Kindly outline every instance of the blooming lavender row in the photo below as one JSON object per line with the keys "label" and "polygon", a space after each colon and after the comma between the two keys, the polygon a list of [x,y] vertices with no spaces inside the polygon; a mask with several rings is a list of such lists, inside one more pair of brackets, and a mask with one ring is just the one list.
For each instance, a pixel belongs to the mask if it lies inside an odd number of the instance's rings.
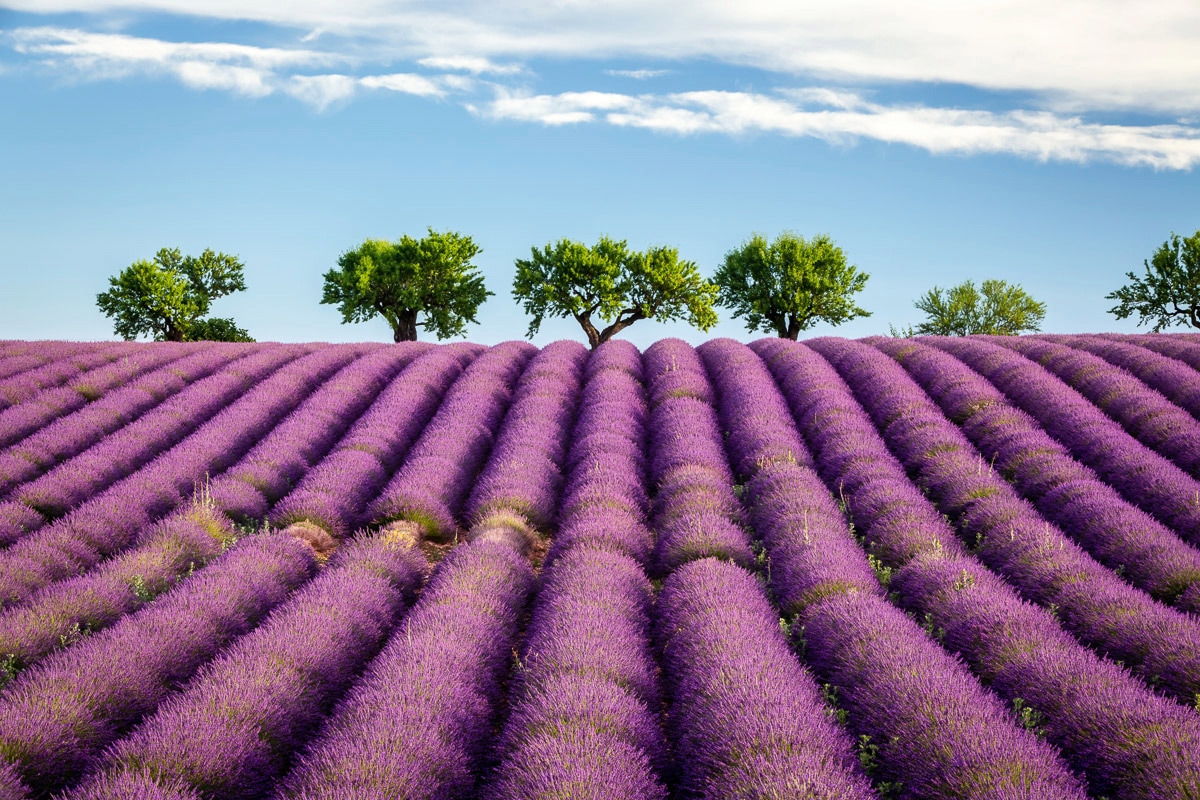
{"label": "blooming lavender row", "polygon": [[282,421],[231,468],[208,484],[208,494],[216,508],[236,521],[263,520],[271,506],[304,476],[310,467],[322,459],[400,371],[433,345],[410,343],[368,348],[367,354],[344,367],[321,386]]}
{"label": "blooming lavender row", "polygon": [[[628,490],[626,485],[643,474],[645,402],[639,380],[640,357],[628,343],[609,342],[590,356],[581,398],[581,415],[571,436],[571,497],[536,599],[517,674],[509,693],[510,712],[497,747],[498,766],[480,794],[493,800],[520,800],[566,796],[613,800],[650,800],[667,796],[661,777],[665,767],[665,743],[658,717],[661,700],[651,643],[649,615],[653,592],[640,560],[649,556],[648,532],[642,533],[646,501],[644,487]],[[518,414],[522,401],[516,400],[509,417]]]}
{"label": "blooming lavender row", "polygon": [[1080,461],[1093,469],[1129,501],[1155,516],[1189,542],[1200,544],[1200,482],[1132,437],[1074,390],[1041,367],[1004,348],[981,340],[931,338],[927,341],[955,356],[991,382],[1016,405],[1038,421],[1047,432],[1064,445]]}
{"label": "blooming lavender row", "polygon": [[982,457],[896,362],[881,352],[865,344],[833,339],[818,339],[805,343],[826,358],[837,370],[873,421],[890,449],[943,512],[957,522],[967,539],[975,542],[975,556],[1021,591],[1022,595],[1044,607],[1056,609],[1063,626],[1082,641],[1132,666],[1145,680],[1190,704],[1200,689],[1200,643],[1196,620],[1166,607],[1119,579],[1043,518],[1004,481],[993,474]]}
{"label": "blooming lavender row", "polygon": [[792,655],[781,632],[778,618],[753,575],[735,564],[704,557],[681,566],[666,579],[658,599],[657,636],[663,647],[663,669],[671,698],[670,728],[680,773],[680,796],[709,798],[748,797],[863,798],[875,796],[853,752],[849,737],[830,719],[815,682]]}
{"label": "blooming lavender row", "polygon": [[[958,653],[999,694],[1009,700],[1027,725],[1059,747],[1078,770],[1087,776],[1091,796],[1154,800],[1195,797],[1200,784],[1200,715],[1144,688],[1122,668],[1077,645],[1046,612],[1020,600],[1001,580],[966,559],[938,559],[921,556],[896,573],[891,584],[908,605],[916,609],[950,649]],[[883,697],[870,696],[870,703],[888,702]]]}
{"label": "blooming lavender row", "polygon": [[[860,736],[860,754],[881,786],[895,787],[901,797],[928,798],[1004,797],[1085,798],[1085,791],[1054,748],[1018,725],[1005,705],[994,695],[984,691],[963,664],[922,635],[912,635],[916,624],[900,610],[873,595],[846,593],[830,597],[806,623],[802,633],[806,657],[836,695],[838,705],[845,710],[850,729]],[[891,657],[880,660],[873,651],[886,650]]]}
{"label": "blooming lavender row", "polygon": [[419,601],[366,672],[337,707],[326,726],[301,754],[296,765],[271,795],[276,798],[328,798],[374,800],[381,797],[428,798],[461,798],[473,789],[481,767],[521,615],[534,580],[525,554],[505,538],[483,538],[458,545],[442,560]]}
{"label": "blooming lavender row", "polygon": [[103,344],[92,350],[52,361],[38,368],[25,371],[11,378],[0,380],[0,411],[25,402],[42,393],[60,386],[73,378],[78,378],[124,356],[129,356],[145,349],[145,345]]}
{"label": "blooming lavender row", "polygon": [[[901,603],[925,619],[931,631],[941,631],[944,645],[965,656],[973,671],[1009,702],[1018,701],[1028,724],[1039,714],[1052,742],[1061,747],[1069,761],[1104,786],[1114,764],[1140,761],[1147,766],[1152,786],[1163,785],[1147,749],[1123,742],[1125,726],[1107,724],[1106,719],[1131,720],[1130,731],[1144,728],[1137,721],[1154,717],[1177,721],[1189,712],[1153,693],[1123,670],[1091,653],[1065,634],[1050,614],[1022,602],[1013,589],[961,552],[948,523],[913,486],[837,373],[809,348],[784,342],[756,342],[753,348],[765,357],[784,391],[827,483],[844,491],[854,523],[887,567],[898,570],[889,587]],[[1045,684],[1035,664],[1043,652],[1052,652],[1064,663],[1085,665],[1064,683]],[[939,575],[953,592],[941,594],[921,588],[932,584],[922,575]],[[962,612],[962,591],[979,600],[970,613]],[[1179,771],[1173,767],[1165,772],[1166,780]],[[1041,702],[1046,695],[1058,698],[1052,703]],[[996,682],[1002,670],[1009,679]],[[1152,749],[1163,736],[1150,739]],[[1030,706],[1035,693],[1039,702]]]}
{"label": "blooming lavender row", "polygon": [[697,351],[679,340],[662,340],[644,354],[648,394],[659,401],[652,408],[649,426],[651,474],[656,480],[655,521],[660,536],[657,563],[670,573],[660,594],[655,634],[663,653],[663,674],[670,700],[669,731],[676,755],[679,794],[690,797],[769,796],[872,796],[867,781],[854,762],[850,740],[827,717],[816,684],[791,653],[763,588],[740,564],[754,562],[739,503],[731,490],[733,478],[722,447],[712,387]]}
{"label": "blooming lavender row", "polygon": [[105,343],[83,343],[59,341],[49,342],[13,342],[13,348],[4,357],[0,358],[0,381],[43,366],[54,361],[90,352],[98,348],[106,346]]}
{"label": "blooming lavender row", "polygon": [[294,490],[287,494],[271,511],[270,521],[279,527],[307,520],[341,539],[366,521],[366,509],[436,411],[446,390],[483,348],[475,345],[453,344],[437,347],[421,355],[390,383],[328,455],[307,473]]}
{"label": "blooming lavender row", "polygon": [[[198,350],[188,348],[192,354],[159,367],[115,389],[71,414],[55,419],[0,454],[0,496],[7,494],[22,483],[31,480],[57,464],[82,452],[112,432],[128,424],[192,382],[204,378],[245,354],[245,348],[225,345],[204,347]],[[162,353],[170,356],[171,350],[165,349]]]}
{"label": "blooming lavender row", "polygon": [[443,538],[458,529],[458,516],[475,479],[486,460],[501,422],[508,408],[517,379],[537,349],[525,342],[506,342],[490,348],[473,362],[447,392],[437,413],[421,433],[404,463],[369,508],[370,518],[377,523],[404,519],[420,524],[426,537]]}
{"label": "blooming lavender row", "polygon": [[1190,340],[1183,334],[1151,334],[1131,335],[1105,334],[1104,338],[1127,343],[1141,347],[1184,363],[1192,369],[1200,371],[1200,344]]}
{"label": "blooming lavender row", "polygon": [[171,588],[184,576],[219,555],[235,536],[233,526],[206,506],[194,504],[158,523],[144,536],[144,544],[104,563],[88,574],[50,584],[37,592],[23,605],[0,612],[0,659],[9,659],[9,669],[21,669],[61,646],[68,644],[77,633],[97,631],[110,625]]}
{"label": "blooming lavender row", "polygon": [[[857,545],[824,483],[811,468],[799,465],[812,461],[773,379],[758,356],[746,346],[729,340],[714,340],[699,348],[713,377],[723,423],[729,428],[728,448],[733,459],[753,465],[746,493],[756,531],[762,536],[773,572],[785,570],[788,579],[779,582],[785,597],[796,598],[784,606],[813,642],[806,655],[818,674],[838,689],[850,729],[870,743],[880,785],[902,785],[909,797],[962,797],[981,790],[1048,796],[1083,797],[1077,782],[1055,752],[1015,725],[1003,705],[933,643],[916,624],[888,604],[866,556]],[[773,442],[785,433],[792,444],[787,452]],[[794,461],[780,456],[780,452],[796,453]],[[871,700],[887,696],[887,704]]]}
{"label": "blooming lavender row", "polygon": [[548,565],[566,550],[587,545],[623,553],[644,565],[654,549],[654,536],[647,525],[649,498],[646,488],[645,440],[648,411],[642,379],[642,357],[634,346],[626,342],[612,341],[594,350],[584,367],[584,395],[580,403],[566,463],[568,473],[558,514],[559,528],[546,559]]}
{"label": "blooming lavender row", "polygon": [[504,510],[519,513],[536,527],[545,529],[553,526],[563,480],[562,473],[567,439],[578,402],[581,374],[589,353],[582,345],[571,341],[559,341],[546,346],[529,361],[514,392],[511,405],[496,436],[495,445],[466,502],[465,513],[468,520],[479,522],[490,512]]}
{"label": "blooming lavender row", "polygon": [[204,796],[229,800],[245,800],[265,796],[297,751],[367,661],[377,653],[426,575],[427,562],[409,539],[385,535],[355,539],[339,550],[321,575],[296,592],[257,628],[203,667],[183,691],[167,699],[136,731],[116,743],[103,757],[103,769],[93,771],[77,791],[67,793],[63,798],[102,797],[125,800],[130,784],[177,788],[183,783]]}
{"label": "blooming lavender row", "polygon": [[882,589],[833,498],[812,467],[812,457],[801,439],[786,403],[760,358],[744,345],[728,339],[716,339],[698,348],[716,390],[721,428],[729,433],[725,443],[731,460],[746,481],[744,498],[751,511],[751,522],[770,559],[770,588],[783,613],[790,618],[829,594],[853,591],[882,595]]}
{"label": "blooming lavender row", "polygon": [[58,465],[42,476],[22,486],[14,493],[16,498],[48,517],[56,517],[79,505],[93,495],[140,468],[174,445],[257,383],[283,366],[308,352],[304,348],[290,346],[261,349],[228,365],[216,373],[187,387],[132,423],[120,429],[78,455]]}
{"label": "blooming lavender row", "polygon": [[818,473],[828,488],[836,491],[870,555],[886,567],[898,567],[922,552],[959,557],[967,552],[946,520],[907,477],[902,465],[890,453],[872,423],[837,372],[813,350],[778,340],[760,340],[749,345],[771,372],[807,445],[811,448]]}
{"label": "blooming lavender row", "polygon": [[104,749],[155,708],[225,644],[254,627],[262,617],[315,572],[315,561],[309,548],[289,535],[274,534],[250,537],[175,590],[112,627],[50,657],[20,675],[0,698],[0,754],[14,765],[33,796],[43,796],[73,783]]}
{"label": "blooming lavender row", "polygon": [[733,492],[734,477],[726,460],[717,416],[711,403],[713,393],[703,364],[693,347],[678,339],[662,339],[644,352],[647,392],[651,399],[650,432],[650,478],[655,488],[654,527],[658,537],[654,564],[661,575],[691,560],[708,556],[727,559],[747,567],[755,561],[749,537],[744,528],[742,507]]}
{"label": "blooming lavender row", "polygon": [[1113,365],[1127,371],[1165,396],[1168,400],[1184,409],[1194,418],[1200,420],[1200,385],[1197,381],[1196,371],[1174,359],[1134,345],[1097,336],[1046,335],[1039,338],[1062,343],[1074,348],[1099,356]]}
{"label": "blooming lavender row", "polygon": [[[1008,336],[997,336],[989,341],[1005,346],[1036,362],[1065,382],[1116,421],[1131,435],[1193,476],[1200,474],[1200,423],[1159,393],[1126,371],[1114,367],[1099,357],[1051,342]],[[1200,375],[1195,375],[1191,382],[1193,388],[1200,388]]]}
{"label": "blooming lavender row", "polygon": [[85,572],[100,561],[135,544],[139,532],[178,506],[206,475],[219,473],[233,463],[331,374],[352,357],[353,348],[328,347],[289,364],[210,419],[172,449],[51,526],[22,539],[0,555],[0,602],[7,604],[23,601],[35,590],[48,583]]}
{"label": "blooming lavender row", "polygon": [[983,454],[1044,516],[1062,528],[1099,561],[1112,569],[1119,569],[1127,580],[1160,600],[1187,610],[1200,610],[1200,551],[1188,546],[1151,515],[1125,502],[1115,490],[1098,479],[1094,472],[1075,461],[1064,447],[1044,432],[1032,418],[1010,404],[990,383],[947,353],[912,342],[882,339],[872,340],[876,347],[901,362],[905,369]]}

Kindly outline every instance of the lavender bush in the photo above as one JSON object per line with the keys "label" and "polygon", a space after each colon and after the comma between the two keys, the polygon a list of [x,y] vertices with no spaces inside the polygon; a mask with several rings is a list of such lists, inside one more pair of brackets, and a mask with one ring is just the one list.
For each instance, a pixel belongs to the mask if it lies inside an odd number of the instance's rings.
{"label": "lavender bush", "polygon": [[15,765],[25,784],[39,796],[71,784],[93,763],[101,751],[160,704],[177,684],[187,679],[227,642],[253,628],[260,618],[312,575],[316,563],[309,549],[288,535],[250,537],[176,591],[87,640],[50,657],[20,675],[0,698],[0,756]]}

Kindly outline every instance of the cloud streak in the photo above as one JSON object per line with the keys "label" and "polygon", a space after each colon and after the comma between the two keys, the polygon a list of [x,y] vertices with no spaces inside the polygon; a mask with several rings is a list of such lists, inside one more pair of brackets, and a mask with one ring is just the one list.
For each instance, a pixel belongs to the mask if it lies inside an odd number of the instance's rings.
{"label": "cloud streak", "polygon": [[645,129],[675,135],[714,134],[736,135],[769,134],[814,138],[845,145],[864,139],[914,146],[936,154],[1005,154],[1045,161],[1085,162],[1099,160],[1158,169],[1188,169],[1200,163],[1200,131],[1183,125],[1126,126],[1088,123],[1077,117],[1041,111],[995,112],[872,103],[858,95],[826,89],[811,89],[767,95],[747,92],[701,91],[661,95],[588,92],[533,95],[500,89],[492,102],[474,108],[477,114],[495,120],[510,120],[554,126],[590,123]]}
{"label": "cloud streak", "polygon": [[[301,0],[283,5],[265,0],[4,0],[7,8],[38,13],[83,12],[97,15],[98,26],[142,11],[274,24],[272,42],[295,40],[295,47],[206,42],[183,42],[49,26],[0,31],[0,41],[38,66],[91,80],[119,79],[137,75],[168,76],[195,90],[224,91],[252,99],[282,94],[323,111],[367,92],[393,92],[420,98],[458,101],[478,118],[555,126],[599,124],[677,135],[783,135],[850,144],[864,139],[907,145],[938,154],[1001,153],[1023,158],[1076,162],[1102,161],[1159,169],[1190,169],[1200,161],[1200,7],[1194,0],[1159,0],[1149,5],[1119,0],[989,0],[985,5],[921,0],[898,4],[882,0],[794,3],[777,0],[748,0],[735,4],[698,0],[683,14],[667,0],[583,0],[552,4],[527,0],[461,0],[453,4],[424,0]],[[671,68],[603,69],[606,75],[642,81],[672,72],[696,84],[694,91],[655,94],[596,92],[579,76],[571,91],[540,92],[529,59],[554,66],[589,59],[605,67],[617,60],[645,59]],[[929,87],[949,84],[985,96],[1022,97],[1021,108],[945,108],[933,100],[904,104],[876,102],[871,91],[903,87],[907,96],[932,98]],[[713,89],[713,66],[761,69],[768,90]],[[1125,126],[1102,121],[1113,112],[1136,112],[1152,122]]]}

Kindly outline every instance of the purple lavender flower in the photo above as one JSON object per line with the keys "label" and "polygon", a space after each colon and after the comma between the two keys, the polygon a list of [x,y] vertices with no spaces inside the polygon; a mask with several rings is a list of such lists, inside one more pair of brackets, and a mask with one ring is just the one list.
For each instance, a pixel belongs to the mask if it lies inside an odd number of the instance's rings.
{"label": "purple lavender flower", "polygon": [[815,682],[789,651],[775,615],[754,576],[734,564],[706,557],[681,566],[666,579],[658,601],[657,637],[663,648],[663,668],[671,698],[670,728],[678,767],[680,794],[690,797],[748,797],[795,796],[830,798],[874,797],[853,751],[849,738],[829,718]]}
{"label": "purple lavender flower", "polygon": [[287,535],[253,536],[187,582],[184,586],[106,630],[48,658],[20,675],[0,699],[0,754],[15,764],[23,780],[36,792],[50,792],[68,785],[93,763],[99,752],[158,706],[175,685],[185,680],[224,644],[253,627],[262,616],[312,575],[316,563],[308,547]]}
{"label": "purple lavender flower", "polygon": [[340,549],[323,573],[276,609],[264,623],[204,667],[180,694],[172,696],[132,734],[116,743],[104,757],[104,766],[67,797],[88,796],[90,787],[124,774],[139,775],[169,787],[189,786],[207,797],[252,798],[264,795],[332,703],[358,673],[362,665],[377,652],[426,572],[426,560],[408,541],[386,536],[359,538]]}
{"label": "purple lavender flower", "polygon": [[401,519],[419,522],[430,537],[443,537],[458,529],[458,516],[469,491],[492,446],[494,438],[511,400],[514,385],[536,349],[524,342],[506,342],[491,348],[472,363],[447,392],[437,413],[422,432],[405,462],[367,512],[375,523]]}
{"label": "purple lavender flower", "polygon": [[344,537],[366,521],[366,510],[436,411],[448,387],[484,348],[478,346],[453,344],[436,347],[420,356],[395,378],[335,446],[332,451],[306,474],[297,487],[272,508],[270,522],[281,527],[305,520],[315,523],[337,537]]}
{"label": "purple lavender flower", "polygon": [[334,712],[328,723],[304,751],[293,769],[271,796],[278,798],[374,798],[381,797],[438,798],[463,797],[476,781],[499,696],[501,678],[509,661],[519,618],[532,585],[532,574],[524,555],[504,542],[484,539],[457,546],[439,565],[422,596],[386,646]]}

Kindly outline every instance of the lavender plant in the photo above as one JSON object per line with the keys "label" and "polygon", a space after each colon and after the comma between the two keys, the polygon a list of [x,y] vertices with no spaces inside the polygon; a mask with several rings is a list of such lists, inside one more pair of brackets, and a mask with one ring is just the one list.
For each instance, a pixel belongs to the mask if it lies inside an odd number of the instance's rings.
{"label": "lavender plant", "polygon": [[85,782],[64,798],[81,797],[123,799],[130,786],[190,787],[203,796],[231,800],[264,797],[293,755],[366,662],[378,652],[425,575],[427,564],[411,540],[384,535],[360,537],[341,548],[321,575],[297,591],[258,627],[204,666],[183,691],[167,699],[138,729],[112,746]]}
{"label": "lavender plant", "polygon": [[366,510],[436,411],[446,390],[483,348],[475,345],[453,344],[436,347],[418,358],[380,394],[365,413],[336,444],[331,453],[305,475],[298,485],[271,510],[270,522],[281,527],[300,522],[310,522],[341,539],[366,521]]}
{"label": "lavender plant", "polygon": [[336,798],[350,800],[385,797],[428,798],[458,798],[467,796],[476,781],[495,714],[502,677],[509,662],[519,620],[532,586],[533,576],[524,553],[504,540],[482,539],[457,546],[441,561],[420,599],[383,650],[334,711],[329,722],[303,752],[295,766],[270,795],[275,798]]}
{"label": "lavender plant", "polygon": [[1111,364],[1127,371],[1163,395],[1173,403],[1187,411],[1195,419],[1200,420],[1200,389],[1195,370],[1171,358],[1135,345],[1110,340],[1100,336],[1064,336],[1060,337],[1044,337],[1050,341],[1059,341],[1071,347],[1099,356]]}
{"label": "lavender plant", "polygon": [[993,474],[981,456],[894,360],[869,346],[843,340],[818,339],[805,343],[829,359],[875,423],[890,450],[929,492],[939,510],[954,519],[974,546],[974,554],[1031,600],[1057,612],[1064,627],[1084,642],[1125,662],[1148,682],[1190,703],[1200,674],[1200,640],[1195,619],[1163,606],[1127,584],[1097,562],[1017,496],[1008,484]]}
{"label": "lavender plant", "polygon": [[1033,419],[1014,407],[988,382],[948,354],[916,343],[898,346],[890,340],[873,340],[875,346],[897,359],[951,420],[959,422],[961,429],[987,460],[1047,517],[1102,563],[1112,569],[1120,569],[1127,580],[1162,601],[1187,610],[1200,610],[1200,552],[1184,543],[1156,519],[1128,503],[1089,469],[1075,462],[1065,448],[1043,431]]}
{"label": "lavender plant", "polygon": [[316,352],[287,366],[211,418],[195,432],[149,465],[118,483],[55,524],[21,540],[0,554],[0,602],[6,605],[22,601],[43,585],[85,572],[100,561],[135,544],[137,533],[178,506],[207,474],[218,473],[231,464],[352,356],[352,351],[336,348]]}
{"label": "lavender plant", "polygon": [[513,387],[536,349],[525,342],[506,342],[491,348],[472,363],[448,391],[437,413],[422,432],[405,462],[369,508],[369,517],[377,524],[395,520],[407,520],[420,524],[427,536],[444,539],[459,528],[458,516],[476,477],[483,466],[512,397]]}
{"label": "lavender plant", "polygon": [[1133,438],[1076,392],[1039,366],[1004,348],[979,340],[930,339],[930,343],[952,354],[989,380],[1017,406],[1037,420],[1048,433],[1060,442],[1082,463],[1090,467],[1130,502],[1155,516],[1189,542],[1200,545],[1200,482]]}
{"label": "lavender plant", "polygon": [[[997,337],[993,342],[1007,347],[1038,363],[1081,394],[1143,444],[1157,452],[1194,477],[1200,474],[1200,424],[1184,411],[1128,372],[1114,367],[1103,359],[1056,343],[1018,337]],[[1189,383],[1195,388],[1200,388],[1200,376],[1195,376]]]}
{"label": "lavender plant", "polygon": [[14,765],[26,785],[39,797],[69,785],[95,762],[101,751],[160,704],[177,684],[187,679],[226,643],[255,626],[259,619],[314,573],[315,561],[309,549],[288,535],[251,536],[176,591],[87,640],[50,657],[20,675],[0,698],[0,757]]}
{"label": "lavender plant", "polygon": [[[85,405],[78,391],[81,406],[78,411],[60,416],[66,407],[29,404],[13,411],[22,419],[4,419],[5,414],[0,413],[0,430],[13,431],[12,446],[0,453],[0,496],[8,495],[17,487],[94,445],[105,436],[130,423],[168,397],[179,392],[190,383],[208,376],[244,354],[244,348],[233,345],[204,347],[186,357],[174,360],[120,385],[116,385],[92,402]],[[168,343],[160,357],[178,356],[168,351],[178,348],[195,350],[194,346]],[[140,357],[137,363],[155,363],[155,352]],[[113,379],[114,383],[127,376],[118,373]],[[0,434],[0,441],[8,438]]]}

